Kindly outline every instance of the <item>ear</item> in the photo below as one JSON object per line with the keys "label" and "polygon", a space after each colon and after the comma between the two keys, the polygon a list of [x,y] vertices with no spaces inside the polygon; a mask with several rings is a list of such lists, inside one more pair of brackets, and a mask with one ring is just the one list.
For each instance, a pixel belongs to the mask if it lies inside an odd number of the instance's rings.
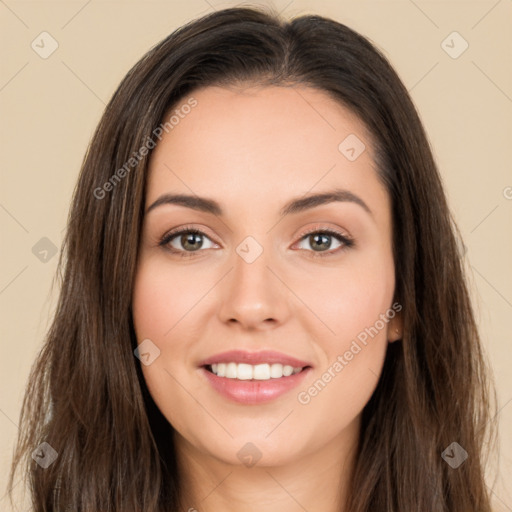
{"label": "ear", "polygon": [[401,311],[396,312],[395,316],[389,320],[387,328],[387,338],[389,343],[402,339],[403,333],[403,320],[402,316]]}

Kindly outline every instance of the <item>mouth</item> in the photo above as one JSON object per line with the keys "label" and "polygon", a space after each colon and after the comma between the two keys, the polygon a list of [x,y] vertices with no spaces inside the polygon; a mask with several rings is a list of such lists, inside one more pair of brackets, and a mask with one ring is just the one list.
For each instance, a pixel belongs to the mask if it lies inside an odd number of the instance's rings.
{"label": "mouth", "polygon": [[290,365],[285,365],[278,363],[264,363],[253,365],[246,363],[226,362],[224,363],[218,363],[203,365],[206,370],[220,378],[241,380],[246,381],[267,381],[289,377],[312,367],[308,365],[295,367]]}
{"label": "mouth", "polygon": [[214,363],[200,366],[201,373],[209,387],[229,401],[244,405],[256,405],[272,402],[282,396],[288,396],[291,391],[299,386],[313,370],[312,366],[296,367],[275,363],[271,364],[263,363],[252,365],[245,363],[227,362],[229,363]]}
{"label": "mouth", "polygon": [[312,364],[308,361],[299,359],[291,355],[271,350],[262,350],[255,352],[243,350],[229,350],[209,357],[198,364],[202,376],[209,387],[230,401],[246,405],[252,405],[268,403],[282,396],[287,396],[291,391],[302,383],[313,370]]}

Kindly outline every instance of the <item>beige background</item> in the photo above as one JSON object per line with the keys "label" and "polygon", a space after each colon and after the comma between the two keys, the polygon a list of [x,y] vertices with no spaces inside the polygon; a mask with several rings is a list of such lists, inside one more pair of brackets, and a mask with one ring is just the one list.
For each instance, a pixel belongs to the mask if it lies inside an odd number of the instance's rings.
{"label": "beige background", "polygon": [[[31,250],[44,236],[60,249],[69,203],[84,152],[105,105],[126,72],[151,47],[183,23],[218,8],[240,4],[212,0],[174,1],[26,1],[0,0],[1,72],[0,76],[1,140],[0,222],[2,242],[0,288],[2,331],[0,418],[0,509],[11,509],[3,497],[25,382],[54,308],[56,294],[50,292],[58,257],[49,252],[45,263]],[[361,32],[379,46],[394,65],[418,106],[442,174],[450,204],[464,237],[474,298],[485,347],[494,371],[499,397],[499,418],[501,427],[500,472],[494,491],[495,511],[512,511],[512,388],[510,319],[512,315],[512,174],[510,165],[512,149],[512,4],[511,0],[447,1],[345,1],[277,0],[273,5],[288,17],[313,12],[331,17]],[[31,42],[50,48],[49,36],[37,37],[45,30],[58,42],[58,49],[45,60],[31,48]],[[456,59],[447,54],[463,50],[464,40],[449,36],[443,50],[442,42],[455,30],[470,46]]]}

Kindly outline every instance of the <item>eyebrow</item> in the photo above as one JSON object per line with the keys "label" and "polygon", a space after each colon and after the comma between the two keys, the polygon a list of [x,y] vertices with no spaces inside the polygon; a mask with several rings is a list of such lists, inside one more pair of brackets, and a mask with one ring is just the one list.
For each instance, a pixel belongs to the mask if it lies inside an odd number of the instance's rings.
{"label": "eyebrow", "polygon": [[[326,192],[293,199],[284,205],[280,212],[280,216],[299,213],[316,207],[334,202],[349,202],[354,203],[360,206],[369,214],[373,217],[373,213],[366,203],[358,196],[347,190],[338,188]],[[173,204],[212,214],[218,216],[223,216],[224,213],[219,203],[214,200],[195,195],[177,194],[167,194],[162,195],[147,208],[146,214],[159,206],[167,204]]]}

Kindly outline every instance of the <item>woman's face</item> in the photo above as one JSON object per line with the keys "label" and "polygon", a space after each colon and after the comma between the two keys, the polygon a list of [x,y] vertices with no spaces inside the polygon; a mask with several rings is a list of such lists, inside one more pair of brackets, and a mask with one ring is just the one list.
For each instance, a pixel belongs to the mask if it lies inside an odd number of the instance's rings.
{"label": "woman's face", "polygon": [[[133,299],[134,324],[140,351],[144,377],[154,401],[177,432],[177,439],[192,452],[231,464],[281,465],[316,452],[330,453],[356,441],[361,412],[376,387],[389,341],[399,338],[400,316],[393,304],[395,281],[390,200],[376,174],[370,137],[360,119],[322,92],[309,88],[266,87],[237,90],[209,87],[194,92],[194,108],[177,108],[180,114],[154,150],[150,161],[144,222]],[[188,200],[159,200],[167,194],[188,196]],[[337,192],[338,196],[316,200],[307,198]]]}

